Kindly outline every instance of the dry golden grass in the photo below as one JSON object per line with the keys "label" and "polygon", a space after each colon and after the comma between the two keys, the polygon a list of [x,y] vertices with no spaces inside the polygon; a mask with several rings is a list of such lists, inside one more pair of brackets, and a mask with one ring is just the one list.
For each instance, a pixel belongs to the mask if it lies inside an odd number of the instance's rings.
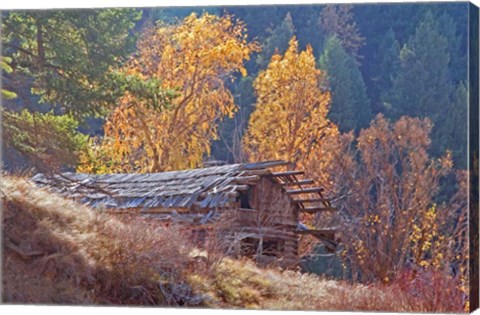
{"label": "dry golden grass", "polygon": [[449,288],[456,286],[449,278],[426,274],[416,278],[415,282],[404,279],[390,285],[380,284],[367,286],[325,279],[315,275],[286,270],[260,268],[247,259],[237,260],[223,257],[217,253],[196,250],[179,228],[158,226],[134,217],[120,217],[103,214],[35,187],[21,178],[3,177],[1,189],[3,216],[2,300],[7,303],[68,304],[116,304],[176,306],[180,305],[222,308],[283,309],[296,310],[348,310],[414,312],[463,312],[462,296]]}
{"label": "dry golden grass", "polygon": [[249,261],[225,259],[214,275],[202,276],[198,274],[191,274],[189,281],[195,290],[207,296],[206,305],[212,307],[225,307],[263,309],[292,310],[368,311],[409,312],[424,312],[459,313],[464,312],[463,308],[462,297],[447,278],[432,276],[431,281],[419,283],[425,279],[410,283],[395,283],[388,285],[382,283],[371,285],[351,284],[344,281],[328,280],[317,275],[288,270],[261,269]]}
{"label": "dry golden grass", "polygon": [[2,299],[8,303],[120,304],[150,304],[173,305],[181,303],[183,298],[189,292],[175,292],[176,288],[181,287],[184,283],[182,272],[186,270],[189,260],[188,254],[191,250],[178,230],[150,224],[138,218],[128,217],[121,220],[117,217],[96,212],[88,208],[37,188],[21,178],[4,177],[1,182],[3,217],[2,223],[3,241],[2,282],[3,286]]}

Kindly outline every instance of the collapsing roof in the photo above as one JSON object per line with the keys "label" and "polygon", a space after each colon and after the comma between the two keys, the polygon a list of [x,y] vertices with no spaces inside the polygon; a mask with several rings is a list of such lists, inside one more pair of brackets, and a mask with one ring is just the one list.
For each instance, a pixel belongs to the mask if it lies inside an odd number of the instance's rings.
{"label": "collapsing roof", "polygon": [[189,170],[142,174],[105,174],[97,175],[73,173],[58,174],[48,177],[43,174],[37,174],[32,179],[38,186],[50,186],[57,192],[67,197],[77,199],[81,202],[92,207],[100,207],[121,209],[136,208],[190,208],[194,203],[201,208],[213,208],[225,206],[229,202],[234,201],[238,191],[249,189],[246,185],[256,177],[258,173],[272,174],[267,168],[287,164],[283,161],[265,161],[267,162],[235,164],[194,169]]}
{"label": "collapsing roof", "polygon": [[[215,166],[188,170],[141,174],[106,174],[94,175],[90,174],[68,173],[56,174],[49,176],[42,174],[35,175],[32,180],[37,186],[48,187],[68,198],[72,198],[91,207],[111,209],[116,212],[129,212],[132,208],[148,216],[153,216],[157,219],[184,223],[203,224],[216,221],[220,215],[216,209],[226,208],[238,202],[238,197],[242,192],[246,192],[263,178],[267,177],[274,183],[278,184],[289,198],[289,204],[294,204],[294,218],[299,212],[307,213],[328,212],[336,210],[322,194],[323,189],[319,187],[309,187],[315,182],[310,179],[298,180],[297,175],[304,175],[303,171],[272,172],[269,168],[290,165],[287,161],[271,161]],[[333,250],[336,245],[334,241],[335,229],[310,230],[304,226],[297,219],[291,219],[296,228],[290,232],[300,234],[310,234],[321,240],[328,248]]]}

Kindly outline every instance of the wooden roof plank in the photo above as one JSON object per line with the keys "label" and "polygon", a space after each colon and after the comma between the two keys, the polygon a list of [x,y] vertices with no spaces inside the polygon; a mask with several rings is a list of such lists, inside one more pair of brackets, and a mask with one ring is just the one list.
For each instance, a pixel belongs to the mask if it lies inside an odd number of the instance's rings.
{"label": "wooden roof plank", "polygon": [[304,173],[304,171],[287,171],[283,172],[274,172],[273,171],[272,176],[277,177],[283,176],[296,175],[303,175]]}
{"label": "wooden roof plank", "polygon": [[290,164],[290,162],[283,160],[274,160],[272,161],[266,161],[262,162],[250,163],[243,164],[243,168],[247,170],[251,170],[268,168],[273,167],[280,166],[284,166]]}
{"label": "wooden roof plank", "polygon": [[308,188],[296,190],[289,190],[285,191],[290,195],[297,194],[311,193],[322,192],[324,189],[320,187],[311,187],[313,188]]}
{"label": "wooden roof plank", "polygon": [[315,182],[311,179],[303,179],[305,180],[294,181],[288,182],[284,182],[280,184],[283,186],[299,186],[303,185],[314,184]]}

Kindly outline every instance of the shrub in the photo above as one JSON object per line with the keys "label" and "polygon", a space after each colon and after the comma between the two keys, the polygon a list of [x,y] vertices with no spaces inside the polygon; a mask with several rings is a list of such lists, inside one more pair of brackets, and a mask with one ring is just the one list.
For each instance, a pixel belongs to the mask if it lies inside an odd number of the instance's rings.
{"label": "shrub", "polygon": [[88,208],[36,188],[24,180],[4,177],[2,184],[2,205],[4,212],[2,224],[3,232],[3,301],[10,303],[136,304],[141,305],[151,304],[168,305],[187,304],[191,298],[185,274],[189,263],[192,246],[178,228],[165,226],[158,223],[151,223],[137,217],[129,216],[119,220],[117,215],[110,215],[96,212]]}
{"label": "shrub", "polygon": [[352,133],[343,135],[332,149],[335,153],[334,162],[329,172],[332,176],[332,187],[338,195],[336,200],[342,220],[340,232],[340,237],[345,245],[344,258],[350,265],[353,275],[365,282],[382,281],[386,283],[392,281],[398,272],[410,265],[432,268],[436,270],[448,272],[454,266],[465,269],[466,261],[457,257],[467,257],[466,244],[466,180],[459,177],[460,188],[448,204],[436,204],[442,178],[451,173],[452,162],[448,153],[442,158],[434,159],[429,157],[428,150],[430,143],[431,122],[427,119],[403,117],[393,124],[379,114],[369,128],[362,130],[356,140]]}

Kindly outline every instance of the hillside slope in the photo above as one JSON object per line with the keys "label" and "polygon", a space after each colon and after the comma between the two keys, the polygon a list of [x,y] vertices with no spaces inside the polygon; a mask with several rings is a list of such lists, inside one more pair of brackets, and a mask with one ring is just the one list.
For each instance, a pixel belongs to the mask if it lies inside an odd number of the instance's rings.
{"label": "hillside slope", "polygon": [[3,232],[2,297],[4,303],[135,305],[190,306],[205,307],[325,310],[443,311],[422,296],[412,297],[395,286],[377,285],[373,286],[353,285],[342,282],[324,279],[315,275],[276,269],[263,269],[246,260],[236,260],[222,257],[216,253],[200,252],[189,243],[178,228],[156,226],[135,217],[120,218],[98,212],[35,187],[24,179],[6,176],[2,178],[1,193],[3,213],[2,228]]}
{"label": "hillside slope", "polygon": [[9,303],[55,303],[80,304],[169,304],[161,290],[168,291],[159,284],[160,279],[167,284],[175,282],[182,282],[182,273],[176,270],[184,270],[188,262],[188,248],[176,241],[174,247],[171,240],[176,238],[175,230],[152,226],[145,222],[128,217],[120,221],[118,217],[99,213],[93,210],[40,189],[21,178],[3,177],[1,189],[3,216],[2,224],[3,236],[3,256],[2,267],[3,301]]}

